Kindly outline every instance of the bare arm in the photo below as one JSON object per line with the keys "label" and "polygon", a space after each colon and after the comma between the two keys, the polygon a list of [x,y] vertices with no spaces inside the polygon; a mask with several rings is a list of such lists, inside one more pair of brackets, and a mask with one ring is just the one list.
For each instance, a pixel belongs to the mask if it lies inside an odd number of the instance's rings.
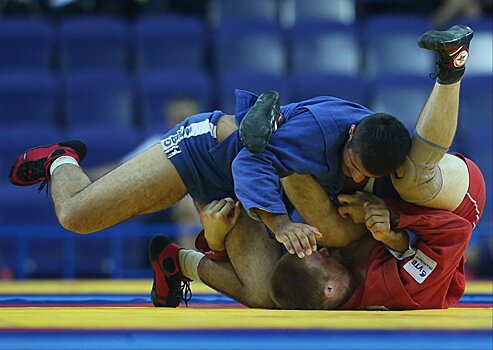
{"label": "bare arm", "polygon": [[307,255],[311,255],[317,248],[316,238],[323,237],[318,228],[305,224],[292,222],[288,216],[284,214],[275,214],[259,209],[255,209],[255,212],[269,229],[272,231],[277,241],[283,244],[290,254],[297,254],[299,258],[303,258]]}
{"label": "bare arm", "polygon": [[309,224],[317,227],[323,235],[318,241],[322,246],[331,247],[342,247],[362,237],[366,232],[366,227],[361,224],[355,224],[352,220],[344,218],[339,214],[335,205],[330,199],[327,193],[318,182],[310,175],[304,175],[294,174],[281,180],[284,189],[288,197],[305,221]]}
{"label": "bare arm", "polygon": [[363,223],[377,241],[381,242],[389,248],[395,251],[404,252],[409,248],[409,237],[405,230],[394,228],[394,223],[397,219],[396,215],[381,198],[369,193],[359,191],[352,195],[345,195],[343,194],[338,196],[339,201],[344,204],[339,209],[339,213],[344,216],[351,217],[352,221],[359,223]]}

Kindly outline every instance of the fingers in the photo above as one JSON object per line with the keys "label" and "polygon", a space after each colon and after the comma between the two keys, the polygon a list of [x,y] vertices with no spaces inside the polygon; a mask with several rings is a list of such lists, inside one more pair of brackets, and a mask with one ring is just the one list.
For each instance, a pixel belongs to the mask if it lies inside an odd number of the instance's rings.
{"label": "fingers", "polygon": [[211,206],[211,211],[218,212],[220,212],[223,208],[229,204],[225,199],[221,199],[219,200],[214,200],[215,204],[212,208]]}
{"label": "fingers", "polygon": [[319,230],[315,227],[310,226],[308,225],[311,231],[311,235],[310,232],[307,236],[309,244],[309,246],[311,249],[311,250],[308,255],[308,252],[306,252],[308,256],[309,254],[310,256],[312,252],[317,250],[317,238],[321,238],[322,237],[322,233],[318,231]]}
{"label": "fingers", "polygon": [[[297,236],[285,234],[279,234],[281,235],[276,235],[276,239],[281,243],[283,243],[285,247],[290,254],[296,254],[299,258],[303,258],[305,257],[305,253]],[[311,255],[311,251],[310,249],[310,253]]]}
{"label": "fingers", "polygon": [[365,220],[367,229],[370,230],[371,230],[375,229],[375,225],[380,224],[384,224],[386,221],[384,216],[382,215],[377,215],[375,214],[370,216]]}
{"label": "fingers", "polygon": [[354,200],[353,196],[345,194],[339,194],[337,197],[338,201],[342,204],[344,205],[349,204]]}
{"label": "fingers", "polygon": [[[232,203],[225,201],[227,200],[221,199],[219,204],[223,204],[222,205],[220,208],[218,205],[218,213],[219,215],[227,217],[233,211],[235,207],[235,205],[236,204]],[[221,202],[222,201],[224,202]]]}
{"label": "fingers", "polygon": [[234,208],[234,212],[233,217],[231,223],[232,225],[236,225],[239,219],[239,218],[241,211],[241,202],[239,201],[238,200],[235,204]]}
{"label": "fingers", "polygon": [[341,216],[345,219],[350,219],[355,223],[357,224],[364,223],[364,214],[365,212],[361,205],[355,205],[349,204],[342,206],[338,207],[338,211]]}
{"label": "fingers", "polygon": [[357,207],[347,204],[348,205],[344,205],[337,208],[340,215],[346,218],[351,216],[357,209]]}
{"label": "fingers", "polygon": [[374,225],[378,224],[382,224],[389,225],[389,211],[381,207],[365,203],[365,219],[366,227],[370,230],[375,229]]}
{"label": "fingers", "polygon": [[320,238],[324,235],[317,229],[319,228],[309,225],[304,225],[306,226],[312,231],[316,238]]}
{"label": "fingers", "polygon": [[276,239],[285,246],[289,253],[294,254],[301,258],[303,258],[308,255],[311,255],[313,251],[317,250],[316,237],[321,237],[322,234],[318,231],[318,229],[309,225],[301,224],[294,224],[287,229],[276,235]]}
{"label": "fingers", "polygon": [[350,194],[339,194],[338,197],[337,196],[339,202],[344,205],[349,204],[357,203],[361,201],[361,198],[365,196],[365,192],[359,191],[358,191],[353,194],[349,195]]}

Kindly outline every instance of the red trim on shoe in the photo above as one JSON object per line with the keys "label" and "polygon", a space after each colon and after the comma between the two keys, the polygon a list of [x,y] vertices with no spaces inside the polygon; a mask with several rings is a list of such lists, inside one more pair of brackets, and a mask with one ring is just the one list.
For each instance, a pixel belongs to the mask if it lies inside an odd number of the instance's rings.
{"label": "red trim on shoe", "polygon": [[183,300],[187,306],[192,295],[189,283],[191,281],[182,275],[180,269],[178,256],[179,252],[182,248],[176,244],[172,242],[165,236],[158,235],[153,237],[149,245],[149,255],[154,276],[153,285],[151,292],[151,297],[153,304],[157,307],[177,307]]}
{"label": "red trim on shoe", "polygon": [[78,162],[76,163],[80,163],[79,157],[76,151],[71,148],[67,147],[59,147],[51,152],[46,161],[44,166],[46,174],[47,179],[50,179],[51,175],[50,174],[50,167],[53,162],[57,159],[63,156],[69,156],[73,158]]}
{"label": "red trim on shoe", "polygon": [[449,57],[450,55],[451,59],[449,63],[450,67],[455,68],[459,68],[463,67],[466,63],[468,59],[469,55],[468,50],[469,52],[468,46],[460,46],[459,48],[455,48],[449,52]]}

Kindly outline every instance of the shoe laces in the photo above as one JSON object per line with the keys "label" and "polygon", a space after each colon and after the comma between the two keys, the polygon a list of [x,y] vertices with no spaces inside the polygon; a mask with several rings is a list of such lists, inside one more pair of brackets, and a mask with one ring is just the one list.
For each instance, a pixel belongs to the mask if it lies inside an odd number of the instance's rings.
{"label": "shoe laces", "polygon": [[192,293],[190,285],[190,281],[186,280],[182,280],[181,283],[180,287],[180,291],[182,298],[182,299],[185,303],[185,306],[188,307],[188,303],[191,299],[192,297]]}
{"label": "shoe laces", "polygon": [[46,197],[48,197],[49,187],[49,186],[45,186],[48,184],[48,180],[46,179],[44,179],[40,184],[40,185],[37,190],[38,193],[41,193],[42,189],[46,187],[46,192],[45,190]]}

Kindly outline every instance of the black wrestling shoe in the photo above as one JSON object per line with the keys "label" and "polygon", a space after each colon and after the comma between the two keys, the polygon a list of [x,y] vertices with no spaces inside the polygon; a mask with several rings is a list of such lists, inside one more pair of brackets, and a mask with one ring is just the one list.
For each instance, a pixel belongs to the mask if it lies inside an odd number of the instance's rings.
{"label": "black wrestling shoe", "polygon": [[469,44],[473,37],[473,30],[465,25],[456,25],[445,31],[440,31],[432,30],[425,33],[418,39],[418,45],[423,48],[437,52],[437,81],[442,84],[451,84],[460,80],[465,70],[465,64],[469,56]]}
{"label": "black wrestling shoe", "polygon": [[239,134],[241,140],[243,144],[251,153],[258,154],[264,150],[272,134],[284,121],[284,117],[280,109],[279,94],[275,91],[271,90],[261,94],[253,106],[240,123]]}

